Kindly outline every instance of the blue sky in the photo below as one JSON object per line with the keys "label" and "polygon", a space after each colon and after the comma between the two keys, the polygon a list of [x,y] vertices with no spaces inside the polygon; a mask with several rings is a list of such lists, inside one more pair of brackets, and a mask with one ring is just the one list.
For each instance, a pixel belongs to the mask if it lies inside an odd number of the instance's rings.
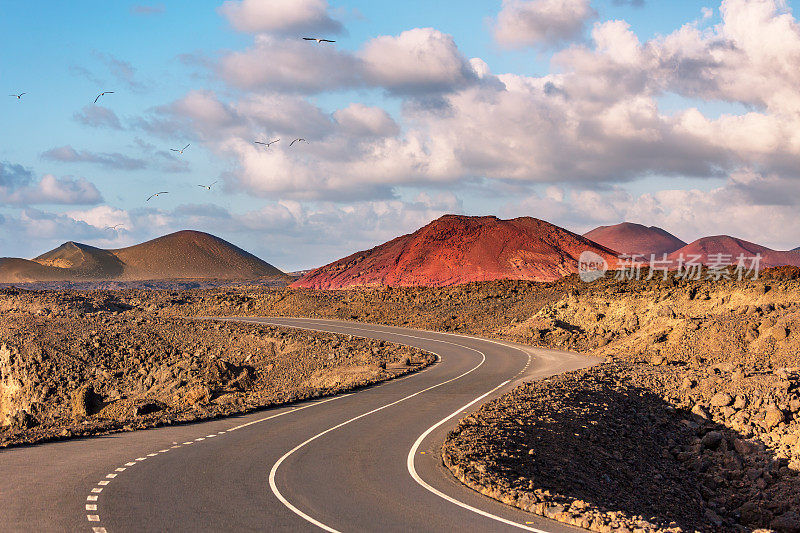
{"label": "blue sky", "polygon": [[[188,226],[217,234],[288,270],[312,267],[413,230],[443,212],[539,217],[578,231],[632,217],[664,227],[686,240],[713,233],[730,233],[779,248],[800,245],[799,225],[779,227],[790,215],[793,199],[781,219],[773,207],[788,200],[763,197],[777,186],[794,191],[797,181],[786,165],[796,154],[756,147],[742,151],[734,138],[725,147],[711,141],[701,154],[679,144],[675,131],[694,133],[674,118],[693,108],[716,128],[721,118],[763,114],[767,129],[784,123],[790,112],[743,87],[732,94],[714,86],[713,80],[664,75],[663,87],[622,94],[617,102],[599,102],[594,95],[581,100],[579,120],[597,112],[606,128],[652,103],[664,117],[664,137],[647,146],[620,146],[620,135],[586,161],[575,166],[594,130],[583,124],[586,138],[570,138],[563,157],[550,156],[561,144],[546,151],[539,139],[529,156],[506,166],[500,148],[476,155],[459,139],[437,144],[437,132],[463,128],[463,135],[483,135],[502,146],[506,132],[501,118],[474,117],[467,100],[494,102],[489,88],[472,95],[478,76],[486,86],[503,83],[503,98],[511,91],[509,75],[538,87],[547,80],[562,85],[577,102],[592,80],[606,75],[569,51],[580,49],[599,58],[622,58],[625,44],[620,32],[614,33],[606,50],[592,31],[595,25],[624,20],[642,44],[653,41],[676,55],[676,65],[693,49],[662,43],[685,24],[696,21],[698,43],[711,49],[714,39],[737,37],[725,27],[718,2],[641,2],[557,0],[401,2],[301,0],[325,19],[341,25],[343,32],[331,34],[343,65],[367,61],[352,74],[364,80],[330,87],[300,88],[282,69],[295,62],[296,40],[320,22],[297,20],[289,7],[274,10],[257,30],[243,30],[217,2],[0,2],[0,78],[4,95],[26,91],[22,99],[0,99],[0,164],[0,256],[34,256],[70,239],[108,247],[128,245]],[[520,42],[510,47],[499,34],[502,10],[539,9],[547,2],[567,12],[584,6],[591,10],[556,42]],[[270,114],[297,105],[307,123],[333,128],[313,139],[302,157],[280,144],[280,163],[246,145],[256,136],[304,136],[298,129],[277,127],[275,116],[252,121],[245,112]],[[520,94],[520,138],[507,141],[525,147],[525,129],[557,140],[564,131],[541,132],[543,114],[563,120],[565,108],[528,107]],[[756,209],[772,213],[767,225],[723,225],[732,212],[720,210],[718,220],[681,211],[687,203],[705,211],[737,205],[744,214],[761,197]],[[418,77],[412,54],[441,59]],[[641,65],[627,64],[627,75],[657,69],[640,57]],[[791,4],[773,4],[772,20],[791,13]],[[434,70],[449,61],[461,61],[460,74]],[[379,59],[395,53],[400,79]],[[471,58],[481,58],[492,74],[476,74]],[[423,170],[408,161],[443,159]],[[144,199],[160,189],[171,192],[148,203]],[[548,8],[555,28],[564,17]],[[95,104],[91,102],[100,91],[114,91]],[[402,34],[416,28],[432,28],[431,33]],[[638,162],[628,166],[619,163],[620,154]],[[169,150],[192,143],[182,156]],[[196,186],[218,181],[211,192]],[[730,0],[728,10],[748,8]],[[123,223],[122,230],[107,230],[112,223]],[[262,68],[256,83],[248,76]],[[742,65],[759,72],[766,66]],[[246,63],[232,63],[238,53]]]}

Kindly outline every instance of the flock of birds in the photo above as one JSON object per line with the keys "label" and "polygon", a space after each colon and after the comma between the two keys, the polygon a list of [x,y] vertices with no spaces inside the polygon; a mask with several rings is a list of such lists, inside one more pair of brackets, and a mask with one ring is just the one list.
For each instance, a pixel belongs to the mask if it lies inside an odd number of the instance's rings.
{"label": "flock of birds", "polygon": [[[323,43],[333,43],[337,41],[322,38],[310,37],[303,37],[303,40],[310,41],[314,41],[318,44]],[[274,144],[280,141],[280,139],[276,139],[271,141],[254,141],[255,144],[264,146],[267,150]],[[100,98],[110,94],[114,94],[116,91],[103,91],[95,97],[93,104],[97,104]],[[169,191],[159,191],[149,196],[146,200],[148,202],[152,199],[165,194],[169,194]],[[170,147],[170,151],[183,155],[184,151],[190,147],[190,143],[184,147],[179,149]],[[297,143],[308,142],[305,138],[296,138],[289,143],[290,147]],[[212,187],[219,181],[215,181],[208,185],[200,184],[197,186],[211,191]],[[17,94],[10,94],[9,96],[21,100],[24,95],[29,94],[26,92],[22,92]],[[119,227],[125,228],[123,224],[117,224],[105,228],[115,230]]]}

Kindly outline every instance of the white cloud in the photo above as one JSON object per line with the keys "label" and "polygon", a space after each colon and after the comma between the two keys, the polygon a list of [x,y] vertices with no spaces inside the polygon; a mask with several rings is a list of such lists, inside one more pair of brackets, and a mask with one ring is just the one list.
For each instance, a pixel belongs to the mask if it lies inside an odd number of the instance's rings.
{"label": "white cloud", "polygon": [[355,137],[383,137],[396,136],[400,131],[397,124],[386,111],[378,107],[372,107],[356,103],[335,112],[333,116],[336,121],[346,133]]}
{"label": "white cloud", "polygon": [[220,13],[225,16],[236,30],[249,33],[265,33],[287,35],[310,34],[302,36],[316,37],[318,32],[325,35],[342,33],[343,29],[341,23],[335,20],[330,16],[328,2],[324,0],[244,0],[238,1],[226,0],[219,9]]}
{"label": "white cloud", "polygon": [[373,85],[385,88],[392,92],[403,94],[415,94],[446,91],[462,88],[472,82],[476,76],[470,64],[461,54],[452,37],[432,28],[417,28],[400,33],[398,36],[379,36],[367,42],[359,53],[364,63],[365,78]]}
{"label": "white cloud", "polygon": [[500,45],[512,48],[531,47],[549,48],[579,38],[584,30],[586,22],[596,15],[595,11],[591,8],[589,0],[503,0],[503,5],[493,29],[494,38]]}
{"label": "white cloud", "polygon": [[331,91],[346,88],[358,87],[363,84],[360,61],[351,54],[329,45],[319,45],[315,43],[298,39],[282,39],[264,35],[257,35],[251,48],[242,52],[232,52],[221,59],[217,68],[219,76],[225,81],[236,87],[251,90],[274,90],[286,92],[311,93]]}
{"label": "white cloud", "polygon": [[102,197],[95,185],[83,178],[63,177],[57,177],[47,173],[36,182],[31,171],[21,166],[8,163],[0,163],[0,204],[23,206],[42,204],[95,204],[102,201]]}

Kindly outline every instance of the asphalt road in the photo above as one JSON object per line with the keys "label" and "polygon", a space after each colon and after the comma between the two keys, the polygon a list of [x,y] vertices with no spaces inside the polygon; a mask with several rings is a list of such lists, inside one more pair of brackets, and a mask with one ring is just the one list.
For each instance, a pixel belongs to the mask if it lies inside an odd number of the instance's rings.
{"label": "asphalt road", "polygon": [[192,532],[209,531],[481,531],[572,531],[576,529],[513,509],[465,488],[441,465],[440,448],[446,434],[464,414],[523,381],[590,366],[595,360],[575,354],[449,334],[359,323],[316,319],[276,318],[234,319],[355,335],[411,345],[439,354],[441,361],[422,372],[353,393],[220,420],[0,451],[0,531]]}

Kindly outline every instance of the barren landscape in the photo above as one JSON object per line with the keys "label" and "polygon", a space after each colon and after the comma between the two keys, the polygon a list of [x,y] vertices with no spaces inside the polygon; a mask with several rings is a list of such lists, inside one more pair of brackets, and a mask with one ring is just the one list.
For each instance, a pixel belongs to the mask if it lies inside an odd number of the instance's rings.
{"label": "barren landscape", "polygon": [[751,530],[798,531],[800,451],[800,272],[792,266],[766,271],[759,280],[601,280],[587,285],[574,276],[547,283],[515,281],[478,282],[443,288],[420,287],[322,291],[254,286],[184,290],[140,290],[80,292],[33,292],[5,288],[0,299],[3,319],[0,337],[3,379],[3,445],[196,420],[334,392],[383,380],[430,363],[433,357],[413,349],[327,334],[319,335],[271,327],[196,320],[206,316],[300,316],[343,319],[470,334],[594,354],[602,365],[521,387],[463,419],[445,442],[442,459],[458,478],[482,493],[529,511],[594,530]]}

